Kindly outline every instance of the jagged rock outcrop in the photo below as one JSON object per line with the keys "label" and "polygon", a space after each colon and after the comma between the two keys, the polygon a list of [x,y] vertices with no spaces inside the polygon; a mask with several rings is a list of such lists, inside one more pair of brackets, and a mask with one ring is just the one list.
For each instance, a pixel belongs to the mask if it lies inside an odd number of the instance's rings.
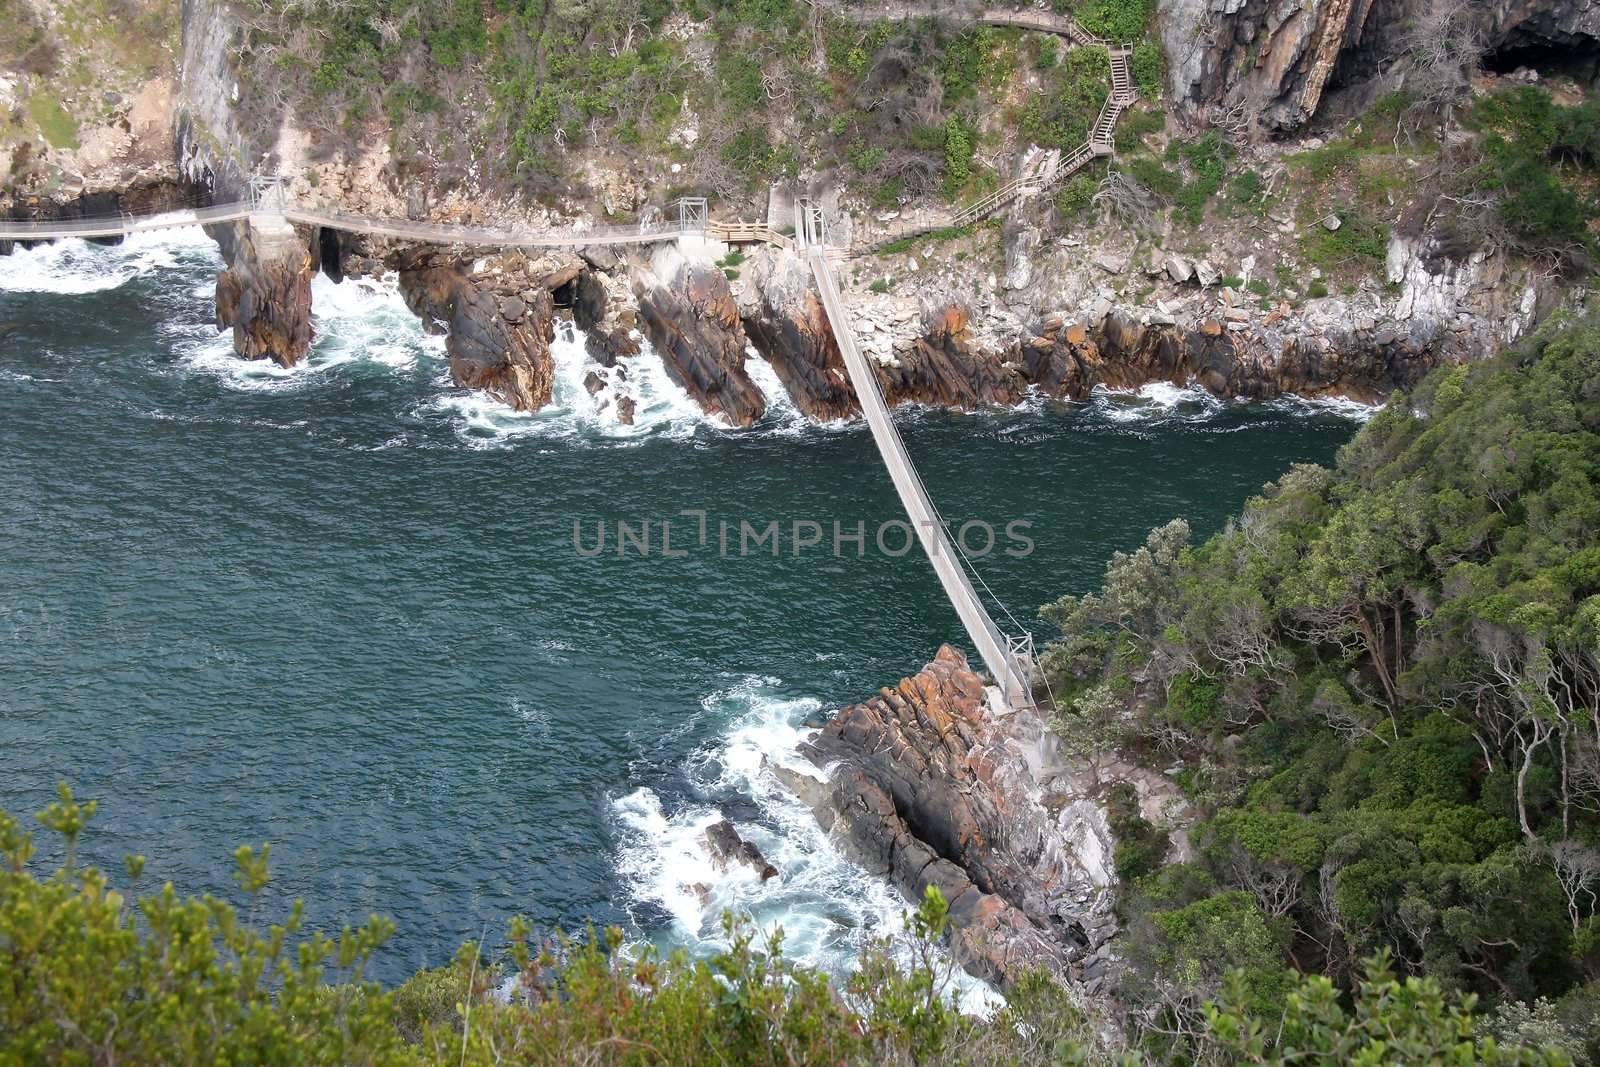
{"label": "jagged rock outcrop", "polygon": [[1448,356],[1436,342],[1417,343],[1393,330],[1373,328],[1331,331],[1315,335],[1280,335],[1270,329],[1235,331],[1222,321],[1204,321],[1193,327],[1143,322],[1113,312],[1092,329],[1059,315],[1047,317],[1034,334],[1021,342],[1019,356],[1029,379],[1051,396],[1083,400],[1097,384],[1116,389],[1134,388],[1150,382],[1168,382],[1181,386],[1196,382],[1218,397],[1263,400],[1290,394],[1308,397],[1342,395],[1372,403],[1397,387],[1409,386]]}
{"label": "jagged rock outcrop", "polygon": [[794,253],[788,251],[755,261],[757,266],[770,264],[770,271],[753,275],[752,293],[760,293],[743,311],[743,323],[753,345],[771,365],[796,407],[810,418],[825,421],[850,417],[861,410],[819,295],[811,282],[810,271]]}
{"label": "jagged rock outcrop", "polygon": [[688,261],[675,247],[659,247],[649,267],[637,270],[635,285],[641,325],[672,379],[686,390],[708,414],[719,416],[736,426],[749,426],[765,412],[766,399],[745,370],[745,350],[748,343],[732,293],[721,269],[708,262]]}
{"label": "jagged rock outcrop", "polygon": [[1052,759],[1054,745],[1038,712],[1027,710],[995,716],[986,701],[983,684],[960,652],[946,645],[922,671],[867,701],[844,709],[801,749],[817,767],[828,769],[826,782],[793,772],[779,772],[852,858],[872,872],[888,876],[907,898],[920,899],[928,885],[937,886],[950,904],[952,950],[970,972],[1003,985],[1038,967],[1065,978],[1082,977],[1082,965],[1115,931],[1110,898],[1112,844],[1103,811],[1082,797],[1048,805],[1041,801],[1041,771]]}
{"label": "jagged rock outcrop", "polygon": [[736,864],[746,866],[757,874],[763,882],[779,875],[778,870],[770,864],[757,846],[741,837],[731,820],[723,819],[706,828],[702,836],[714,864],[723,871]]}
{"label": "jagged rock outcrop", "polygon": [[968,331],[972,313],[965,304],[946,298],[938,298],[926,309],[921,331],[909,347],[886,358],[879,356],[874,362],[886,399],[892,405],[909,401],[970,411],[982,406],[1013,405],[1021,401],[1027,385],[1014,365],[1008,365],[1000,351],[973,344]]}
{"label": "jagged rock outcrop", "polygon": [[602,250],[584,250],[581,254],[589,267],[576,278],[572,306],[574,322],[585,335],[587,352],[603,366],[615,366],[619,360],[637,355],[641,349],[637,336],[637,307],[630,288],[621,276],[626,264],[615,254],[601,254]]}
{"label": "jagged rock outcrop", "polygon": [[567,253],[551,253],[531,258],[517,251],[466,262],[449,253],[410,248],[393,253],[387,260],[398,272],[400,289],[409,307],[421,317],[427,330],[446,333],[452,379],[460,386],[479,389],[520,411],[536,411],[551,402],[555,364],[549,346],[555,335],[553,292],[575,283],[585,268],[581,260]]}
{"label": "jagged rock outcrop", "polygon": [[[1343,84],[1370,83],[1369,88],[1403,84],[1408,31],[1428,12],[1429,0],[1159,0],[1158,21],[1169,72],[1169,87],[1176,98],[1193,104],[1240,103],[1271,132],[1297,130],[1316,114],[1329,91]],[[1600,6],[1589,0],[1491,0],[1470,5],[1489,50],[1561,49],[1569,61],[1600,51]]]}
{"label": "jagged rock outcrop", "polygon": [[293,367],[307,354],[313,337],[311,318],[311,283],[316,266],[305,237],[288,223],[235,223],[226,247],[228,267],[219,273],[216,286],[216,322],[219,330],[232,328],[234,353],[247,360],[270,359],[284,367]]}

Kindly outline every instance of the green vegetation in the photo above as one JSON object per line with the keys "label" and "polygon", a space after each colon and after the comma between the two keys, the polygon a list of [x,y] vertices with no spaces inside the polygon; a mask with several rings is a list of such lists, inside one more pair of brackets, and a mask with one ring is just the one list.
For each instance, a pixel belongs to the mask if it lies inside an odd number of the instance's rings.
{"label": "green vegetation", "polygon": [[[783,956],[781,930],[760,936],[747,921],[724,919],[725,949],[703,960],[624,945],[621,930],[540,939],[522,918],[511,921],[506,949],[495,959],[470,942],[444,967],[421,971],[392,991],[364,977],[394,927],[377,916],[332,938],[304,931],[303,908],[296,902],[282,922],[262,931],[254,918],[267,904],[268,848],[237,850],[234,878],[249,905],[247,916],[221,898],[180,896],[170,883],[136,898],[144,858],[128,857],[122,891],[106,873],[76,864],[75,849],[96,811],[62,786],[59,799],[38,817],[63,859],[48,877],[35,875],[35,842],[14,817],[0,811],[0,950],[7,964],[0,986],[0,1064],[253,1065],[264,1067],[469,1067],[591,1064],[606,1067],[874,1067],[885,1063],[993,1067],[1040,1063],[1133,1063],[1062,987],[1037,974],[1011,987],[1005,1008],[988,1018],[964,1017],[946,997],[951,968],[936,947],[949,921],[947,904],[932,888],[909,919],[903,942],[872,945],[842,985]],[[1562,1059],[1474,1041],[1468,1010],[1427,983],[1389,979],[1375,962],[1354,1013],[1346,1013],[1327,984],[1306,983],[1298,995],[1268,1003],[1261,976],[1235,976],[1193,1036],[1194,1047],[1208,1060],[1242,1053],[1267,1063],[1369,1050],[1385,1033],[1418,1062],[1465,1062],[1458,1050],[1478,1048],[1493,1063],[1556,1064]],[[1263,936],[1242,893],[1163,919],[1180,969],[1199,962],[1210,937],[1252,946]],[[1270,988],[1287,990],[1291,979],[1281,971]]]}
{"label": "green vegetation", "polygon": [[1161,96],[1166,69],[1165,60],[1160,47],[1155,41],[1145,40],[1135,46],[1131,60],[1131,68],[1135,85],[1143,97],[1148,100],[1155,100]]}
{"label": "green vegetation", "polygon": [[1063,222],[1075,218],[1088,210],[1098,189],[1098,182],[1091,174],[1079,173],[1063,184],[1057,192],[1054,201],[1058,219]]}
{"label": "green vegetation", "polygon": [[1097,36],[1116,42],[1131,43],[1141,39],[1155,7],[1154,0],[1055,0],[1055,9],[1070,11],[1086,29]]}
{"label": "green vegetation", "polygon": [[1168,159],[1180,159],[1189,166],[1192,176],[1174,195],[1176,215],[1191,226],[1199,226],[1203,220],[1206,206],[1221,188],[1233,151],[1218,131],[1212,130],[1193,143],[1172,142],[1168,150]]}
{"label": "green vegetation", "polygon": [[1574,169],[1591,172],[1600,162],[1600,102],[1591,99],[1570,107],[1557,104],[1546,91],[1529,85],[1499,92],[1478,101],[1468,121],[1482,133],[1481,162],[1463,175],[1470,191],[1494,196],[1498,220],[1514,243],[1526,251],[1554,251],[1569,259],[1585,258],[1592,252],[1593,240],[1587,226],[1600,212],[1591,194],[1567,174]]}
{"label": "green vegetation", "polygon": [[1391,234],[1390,226],[1367,214],[1349,208],[1333,213],[1340,221],[1339,229],[1331,231],[1319,221],[1313,222],[1302,237],[1302,251],[1308,262],[1326,271],[1336,271],[1353,263],[1360,265],[1363,273],[1370,273],[1371,267],[1384,262]]}
{"label": "green vegetation", "polygon": [[[1373,1062],[1385,1030],[1341,999],[1352,993],[1426,1024],[1393,1040],[1457,1050],[1440,1061],[1409,1052],[1393,1062],[1525,1062],[1476,1039],[1529,1033],[1595,1063],[1600,1044],[1600,590],[1600,323],[1588,321],[1548,325],[1525,349],[1482,364],[1441,369],[1381,411],[1341,453],[1335,470],[1299,465],[1270,486],[1224,531],[1198,546],[1181,520],[1154,531],[1141,549],[1112,558],[1100,593],[1062,597],[1042,612],[1063,631],[1041,658],[1059,702],[1058,729],[1076,744],[1140,754],[1159,769],[1172,766],[1199,819],[1190,831],[1196,859],[1155,869],[1125,885],[1120,903],[1132,971],[1122,990],[1152,1043],[1177,1056],[1209,1025],[1252,1062],[1346,1062]],[[1284,1002],[1283,964],[1312,974],[1287,1001],[1302,1020],[1249,1033],[1221,1025],[1209,998],[1264,1016],[1266,1004]],[[1477,1030],[1438,1006],[1450,993],[1476,996],[1494,1012]],[[1117,856],[1130,872],[1149,868],[1147,831],[1136,826]],[[1405,980],[1367,969],[1363,959],[1392,960]]]}
{"label": "green vegetation", "polygon": [[63,108],[55,97],[45,92],[37,92],[27,100],[27,112],[53,148],[68,149],[77,147],[78,124]]}
{"label": "green vegetation", "polygon": [[1042,147],[1055,148],[1067,153],[1075,151],[1087,140],[1090,130],[1110,89],[1110,60],[1104,50],[1080,48],[1070,51],[1050,73],[1043,91],[1032,94],[1014,120],[1024,136]]}
{"label": "green vegetation", "polygon": [[976,230],[971,226],[941,228],[914,236],[898,239],[885,244],[877,250],[880,255],[902,254],[910,251],[922,244],[946,242],[971,236]]}
{"label": "green vegetation", "polygon": [[[354,143],[375,116],[387,117],[397,161],[422,157],[440,164],[445,180],[470,169],[543,200],[582,192],[580,152],[626,146],[630,155],[679,164],[679,183],[730,200],[797,173],[802,159],[847,166],[852,188],[879,210],[934,194],[956,202],[980,195],[1000,179],[979,160],[979,147],[996,136],[1000,117],[1041,146],[1077,150],[1109,90],[1109,65],[1103,50],[1065,47],[1054,35],[929,18],[873,21],[790,0],[367,0],[307,7],[292,0],[246,0],[236,62],[248,124],[267,131],[286,107],[308,118],[326,151]],[[1149,12],[1149,0],[1094,0],[1081,15],[1114,36],[1138,41]],[[1161,76],[1159,47],[1144,41],[1133,60],[1139,82],[1155,95]],[[665,32],[669,18],[695,20],[694,36]],[[1023,76],[1039,84],[1018,95]]]}

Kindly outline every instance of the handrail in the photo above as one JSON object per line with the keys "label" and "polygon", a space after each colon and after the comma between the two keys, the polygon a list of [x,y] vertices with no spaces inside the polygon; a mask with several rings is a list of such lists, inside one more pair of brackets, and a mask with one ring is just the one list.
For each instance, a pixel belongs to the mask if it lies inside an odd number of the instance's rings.
{"label": "handrail", "polygon": [[0,219],[0,241],[23,241],[124,236],[172,228],[235,221],[248,217],[252,212],[252,206],[246,202],[230,202],[201,209],[186,209],[144,216],[123,214],[50,221]]}
{"label": "handrail", "polygon": [[616,226],[554,232],[536,233],[521,227],[484,227],[444,223],[379,218],[351,214],[332,209],[311,210],[290,206],[283,214],[290,221],[373,235],[445,244],[493,247],[580,247],[594,245],[653,243],[678,239],[685,232],[676,223],[662,222],[654,225]]}
{"label": "handrail", "polygon": [[[977,20],[989,24],[1018,26],[1060,34],[1082,47],[1105,47],[1109,58],[1112,84],[1085,142],[1047,175],[1030,174],[1014,179],[957,211],[950,224],[956,226],[968,226],[987,217],[1024,195],[1038,193],[1054,187],[1100,156],[1113,153],[1115,126],[1123,110],[1137,99],[1128,61],[1132,51],[1128,46],[1115,44],[1091,34],[1069,16],[1037,12],[1001,12],[989,11]],[[930,225],[909,234],[898,234],[879,243],[887,244],[942,228],[937,225]]]}
{"label": "handrail", "polygon": [[1017,643],[1000,629],[986,610],[959,558],[956,547],[924,486],[890,416],[875,374],[856,344],[827,258],[821,249],[812,248],[807,258],[850,380],[875,443],[908,516],[946,594],[1008,706],[1016,709],[1031,698],[1031,657],[1025,667],[1018,650],[1032,646]]}

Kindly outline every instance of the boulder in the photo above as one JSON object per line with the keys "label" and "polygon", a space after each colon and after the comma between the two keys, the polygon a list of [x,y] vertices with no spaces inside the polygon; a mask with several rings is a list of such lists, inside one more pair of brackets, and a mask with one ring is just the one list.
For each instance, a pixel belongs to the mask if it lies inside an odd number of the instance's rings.
{"label": "boulder", "polygon": [[1191,280],[1194,275],[1194,269],[1191,263],[1184,257],[1171,253],[1167,253],[1164,258],[1164,267],[1167,275],[1175,284],[1182,284]]}
{"label": "boulder", "polygon": [[707,827],[701,837],[716,866],[724,872],[736,863],[745,866],[757,873],[763,882],[777,876],[779,872],[765,858],[756,845],[741,838],[731,821],[724,819]]}
{"label": "boulder", "polygon": [[1094,265],[1109,274],[1118,275],[1124,273],[1127,269],[1129,261],[1127,254],[1108,251],[1103,251],[1095,256],[1093,260]]}

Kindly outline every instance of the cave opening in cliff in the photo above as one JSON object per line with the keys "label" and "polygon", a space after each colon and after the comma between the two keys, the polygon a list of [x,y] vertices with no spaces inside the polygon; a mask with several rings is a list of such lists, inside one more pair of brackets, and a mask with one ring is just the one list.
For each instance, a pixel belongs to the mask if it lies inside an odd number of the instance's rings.
{"label": "cave opening in cliff", "polygon": [[1559,76],[1569,78],[1587,87],[1600,83],[1600,42],[1589,40],[1567,44],[1557,44],[1541,38],[1535,39],[1523,37],[1513,39],[1484,55],[1481,66],[1487,72],[1499,75],[1510,75],[1522,70],[1536,71],[1541,77]]}
{"label": "cave opening in cliff", "polygon": [[326,227],[318,229],[318,257],[321,269],[326,276],[336,284],[344,280],[343,259],[343,244],[339,231]]}
{"label": "cave opening in cliff", "polygon": [[560,285],[551,291],[552,301],[555,308],[562,309],[570,309],[574,307],[578,298],[578,279],[574,279]]}

